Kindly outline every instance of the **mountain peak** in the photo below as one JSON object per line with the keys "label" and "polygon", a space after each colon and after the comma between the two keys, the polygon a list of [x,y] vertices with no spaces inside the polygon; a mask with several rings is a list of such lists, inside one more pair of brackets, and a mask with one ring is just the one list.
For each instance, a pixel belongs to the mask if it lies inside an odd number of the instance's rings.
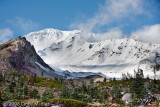
{"label": "mountain peak", "polygon": [[133,35],[129,38],[134,40],[136,41],[141,42],[142,42],[136,35]]}
{"label": "mountain peak", "polygon": [[34,46],[39,55],[44,59],[44,61],[52,67],[56,65],[57,66],[61,69],[63,70],[67,70],[73,72],[100,72],[104,74],[108,77],[112,77],[115,76],[119,79],[121,77],[122,73],[128,73],[126,72],[133,73],[133,69],[137,69],[140,61],[148,58],[155,55],[156,50],[160,48],[160,45],[158,44],[143,43],[135,36],[134,35],[130,38],[117,39],[113,39],[97,42],[88,41],[88,39],[95,41],[94,40],[95,36],[94,34],[81,31],[60,31],[60,33],[53,34],[48,31],[48,33],[44,34],[45,33],[40,33],[41,31],[32,34],[26,35],[27,40],[31,42]]}
{"label": "mountain peak", "polygon": [[1,45],[0,46],[0,69],[3,71],[8,71],[12,69],[15,70],[20,71],[27,75],[31,75],[36,74],[39,76],[41,76],[42,71],[44,75],[44,76],[53,78],[58,75],[54,74],[54,70],[46,64],[36,52],[33,45],[29,44],[31,43],[27,41],[25,37],[18,37],[18,38],[11,40]]}

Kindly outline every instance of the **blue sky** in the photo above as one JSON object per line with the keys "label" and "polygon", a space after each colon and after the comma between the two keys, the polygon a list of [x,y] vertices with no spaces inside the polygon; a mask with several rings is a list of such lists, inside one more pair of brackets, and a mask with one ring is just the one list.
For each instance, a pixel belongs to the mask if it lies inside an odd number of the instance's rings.
{"label": "blue sky", "polygon": [[114,32],[119,32],[118,35],[131,35],[133,32],[137,34],[139,30],[149,30],[153,27],[158,24],[158,29],[160,22],[160,0],[0,0],[0,34],[1,38],[0,42],[3,42],[9,39],[14,38],[18,36],[22,36],[31,32],[36,31],[47,28],[53,28],[61,30],[71,30],[78,29],[85,30],[88,32],[101,33],[105,34],[111,31]]}

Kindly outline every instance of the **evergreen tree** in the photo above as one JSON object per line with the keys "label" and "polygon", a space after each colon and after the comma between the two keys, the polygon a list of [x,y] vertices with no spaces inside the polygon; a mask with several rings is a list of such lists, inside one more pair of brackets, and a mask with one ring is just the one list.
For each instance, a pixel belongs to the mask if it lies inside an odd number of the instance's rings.
{"label": "evergreen tree", "polygon": [[120,103],[120,100],[122,96],[121,92],[122,92],[121,88],[117,86],[113,86],[112,91],[111,89],[111,94],[113,98],[114,99],[116,99],[112,102],[115,102]]}
{"label": "evergreen tree", "polygon": [[158,94],[160,94],[160,84],[159,82],[157,88]]}
{"label": "evergreen tree", "polygon": [[159,87],[156,87],[155,83],[151,82],[149,84],[148,90],[149,89],[152,94],[153,94],[157,93],[158,89],[157,88]]}
{"label": "evergreen tree", "polygon": [[[1,98],[2,95],[0,91],[0,104],[2,103],[2,96]],[[0,106],[1,106],[2,105],[0,105]]]}
{"label": "evergreen tree", "polygon": [[33,82],[36,83],[36,78],[37,76],[34,72],[33,78]]}
{"label": "evergreen tree", "polygon": [[58,81],[58,79],[59,78],[55,77],[55,80]]}
{"label": "evergreen tree", "polygon": [[106,76],[103,81],[104,82],[106,82],[107,78],[106,80]]}
{"label": "evergreen tree", "polygon": [[92,98],[91,95],[88,95],[87,100],[89,103],[92,102]]}
{"label": "evergreen tree", "polygon": [[87,88],[85,83],[83,81],[82,84],[81,90],[82,94],[81,92],[82,101],[84,101],[84,96],[87,91]]}
{"label": "evergreen tree", "polygon": [[87,87],[85,83],[83,82],[82,81],[82,85],[81,89],[83,93],[87,92]]}
{"label": "evergreen tree", "polygon": [[3,80],[3,78],[2,71],[0,71],[0,84]]}
{"label": "evergreen tree", "polygon": [[99,93],[98,90],[98,88],[97,87],[93,87],[90,89],[90,93],[91,97],[97,99],[98,98],[98,94],[95,93]]}
{"label": "evergreen tree", "polygon": [[41,73],[41,76],[43,76],[43,70]]}
{"label": "evergreen tree", "polygon": [[24,89],[24,96],[28,96],[29,91],[27,86],[25,84]]}
{"label": "evergreen tree", "polygon": [[143,79],[144,79],[143,70],[138,69],[138,72],[135,71],[135,78],[132,79],[132,85],[130,87],[130,91],[132,94],[132,104],[133,106],[138,105],[138,103],[137,105],[138,101],[140,101],[148,95],[148,93],[146,87],[145,87]]}
{"label": "evergreen tree", "polygon": [[24,85],[23,81],[20,80],[19,82],[19,86],[21,89]]}
{"label": "evergreen tree", "polygon": [[64,81],[62,77],[60,80],[60,83],[63,83]]}
{"label": "evergreen tree", "polygon": [[11,93],[8,85],[4,92],[4,100],[8,100],[12,97],[10,97]]}
{"label": "evergreen tree", "polygon": [[143,75],[143,71],[142,70],[138,70],[138,72],[135,72],[135,77],[132,82],[132,84],[130,88],[130,91],[132,94],[135,93],[137,98],[140,99],[144,98],[147,92],[145,87],[144,84],[143,80],[144,76]]}
{"label": "evergreen tree", "polygon": [[33,89],[30,93],[30,97],[36,99],[40,97],[37,90],[35,89]]}
{"label": "evergreen tree", "polygon": [[16,89],[16,99],[20,99],[18,100],[22,99],[23,91],[23,89],[19,87],[17,88]]}
{"label": "evergreen tree", "polygon": [[7,72],[5,72],[3,78],[3,82],[5,82],[6,78]]}
{"label": "evergreen tree", "polygon": [[133,93],[131,97],[132,103],[131,101],[131,106],[133,106],[133,107],[137,105],[137,101],[138,103],[137,97],[135,93]]}
{"label": "evergreen tree", "polygon": [[15,82],[11,82],[8,86],[9,93],[14,93]]}
{"label": "evergreen tree", "polygon": [[70,84],[73,88],[74,87],[74,83],[72,79],[70,80]]}
{"label": "evergreen tree", "polygon": [[114,76],[113,81],[116,81],[116,78]]}
{"label": "evergreen tree", "polygon": [[71,93],[71,98],[74,99],[78,100],[78,89],[76,88],[74,88],[72,94]]}
{"label": "evergreen tree", "polygon": [[92,78],[90,81],[91,86],[92,85],[94,84],[94,80]]}
{"label": "evergreen tree", "polygon": [[99,90],[99,98],[101,103],[105,103],[106,99],[107,101],[108,95],[108,94],[106,90],[102,88],[102,89]]}
{"label": "evergreen tree", "polygon": [[66,99],[70,97],[70,92],[68,88],[64,87],[63,86],[61,96],[62,98],[66,98]]}
{"label": "evergreen tree", "polygon": [[11,77],[12,75],[12,80],[16,80],[14,79],[18,76],[17,71],[12,71]]}

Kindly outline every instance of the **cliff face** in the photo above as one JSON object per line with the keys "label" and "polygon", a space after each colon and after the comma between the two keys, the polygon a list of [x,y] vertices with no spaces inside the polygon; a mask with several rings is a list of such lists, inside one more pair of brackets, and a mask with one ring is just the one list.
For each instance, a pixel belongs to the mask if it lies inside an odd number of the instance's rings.
{"label": "cliff face", "polygon": [[44,77],[48,77],[53,78],[56,76],[56,77],[60,77],[53,72],[55,72],[51,67],[46,64],[36,52],[33,46],[27,41],[25,37],[18,37],[18,38],[11,40],[1,45],[0,46],[0,70],[5,71],[14,70],[14,69],[21,72],[24,72],[25,75],[30,75],[37,74],[37,76],[42,76],[42,73]]}

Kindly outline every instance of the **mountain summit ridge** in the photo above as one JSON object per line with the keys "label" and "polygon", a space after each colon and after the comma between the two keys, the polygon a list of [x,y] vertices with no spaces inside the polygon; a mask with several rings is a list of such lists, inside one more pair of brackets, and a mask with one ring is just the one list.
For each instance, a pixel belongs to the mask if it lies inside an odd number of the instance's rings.
{"label": "mountain summit ridge", "polygon": [[[140,61],[153,57],[155,58],[157,51],[160,50],[160,44],[148,43],[143,43],[142,41],[135,39],[132,37],[120,39],[114,39],[106,40],[98,42],[90,42],[89,43],[88,38],[94,38],[95,34],[93,33],[87,33],[79,30],[71,31],[63,31],[52,29],[47,29],[36,32],[33,32],[27,35],[25,35],[26,39],[31,42],[34,46],[37,52],[47,64],[49,64],[53,69],[55,65],[57,67],[58,67],[63,70],[67,70],[73,72],[100,72],[104,74],[109,77],[113,77],[114,76],[118,78],[120,78],[122,73],[128,73],[134,74],[134,69],[140,68],[143,64],[139,63]],[[152,72],[154,67],[147,68],[147,67],[142,66],[145,72],[146,70],[146,75],[153,75],[151,72]],[[150,72],[147,70],[150,69]]]}

